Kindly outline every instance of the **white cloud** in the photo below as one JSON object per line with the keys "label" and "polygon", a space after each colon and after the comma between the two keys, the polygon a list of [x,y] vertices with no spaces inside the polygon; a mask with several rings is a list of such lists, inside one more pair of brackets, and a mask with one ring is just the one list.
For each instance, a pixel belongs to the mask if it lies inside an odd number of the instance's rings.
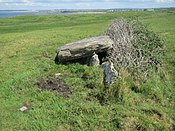
{"label": "white cloud", "polygon": [[154,0],[152,0],[127,0],[130,2],[150,2]]}
{"label": "white cloud", "polygon": [[91,6],[91,3],[86,2],[88,3],[84,3],[78,2],[80,3],[75,3],[76,6],[81,7],[82,6],[87,7]]}
{"label": "white cloud", "polygon": [[158,3],[168,3],[175,2],[175,0],[154,0]]}
{"label": "white cloud", "polygon": [[175,2],[175,0],[129,0],[127,1],[134,2],[151,2],[164,3],[168,3]]}
{"label": "white cloud", "polygon": [[86,8],[84,9],[91,8],[93,9],[98,8],[121,8],[143,8],[170,7],[175,7],[175,3],[174,5],[175,0],[122,0],[101,0],[97,1],[93,0],[0,0],[0,10],[5,9],[63,9],[61,8],[66,9],[70,8],[71,9],[76,8],[74,9],[79,9]]}

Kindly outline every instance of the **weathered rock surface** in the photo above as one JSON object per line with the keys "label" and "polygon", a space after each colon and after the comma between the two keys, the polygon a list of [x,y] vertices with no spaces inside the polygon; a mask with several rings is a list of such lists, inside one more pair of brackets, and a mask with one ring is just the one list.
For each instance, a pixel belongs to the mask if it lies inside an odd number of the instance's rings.
{"label": "weathered rock surface", "polygon": [[100,62],[100,61],[97,54],[96,55],[95,51],[92,57],[90,57],[90,59],[88,63],[89,66],[99,66]]}
{"label": "weathered rock surface", "polygon": [[112,40],[107,36],[98,36],[100,37],[96,37],[84,39],[80,41],[67,44],[66,45],[62,47],[57,50],[57,54],[56,59],[55,58],[56,63],[62,62],[66,62],[71,60],[75,60],[77,59],[89,57],[93,56],[94,51],[96,53],[106,52],[110,49],[112,48],[113,40]]}
{"label": "weathered rock surface", "polygon": [[107,85],[112,84],[117,80],[119,76],[117,71],[115,69],[112,62],[106,62],[102,63],[101,67],[103,68],[104,72],[104,77],[105,75],[104,79],[104,83]]}

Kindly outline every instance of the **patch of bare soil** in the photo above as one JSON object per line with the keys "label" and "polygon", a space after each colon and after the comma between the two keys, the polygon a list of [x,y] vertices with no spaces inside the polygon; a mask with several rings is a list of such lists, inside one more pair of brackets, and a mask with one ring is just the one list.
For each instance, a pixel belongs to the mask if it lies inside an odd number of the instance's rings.
{"label": "patch of bare soil", "polygon": [[51,78],[43,79],[43,78],[39,80],[36,84],[37,85],[43,90],[47,90],[55,92],[61,94],[63,94],[63,96],[68,98],[72,92],[72,89],[66,85],[65,84],[62,79],[55,77],[57,78],[53,77],[49,77]]}

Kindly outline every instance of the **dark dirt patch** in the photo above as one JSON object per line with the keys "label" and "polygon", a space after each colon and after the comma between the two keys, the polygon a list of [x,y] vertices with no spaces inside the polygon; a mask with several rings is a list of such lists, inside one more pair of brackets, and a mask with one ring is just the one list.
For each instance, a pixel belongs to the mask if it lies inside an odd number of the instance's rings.
{"label": "dark dirt patch", "polygon": [[61,94],[63,94],[63,96],[68,98],[72,92],[72,89],[66,85],[64,84],[66,83],[62,82],[64,81],[59,78],[49,77],[51,78],[43,79],[43,78],[39,80],[36,84],[37,85],[43,90],[47,90],[55,92]]}

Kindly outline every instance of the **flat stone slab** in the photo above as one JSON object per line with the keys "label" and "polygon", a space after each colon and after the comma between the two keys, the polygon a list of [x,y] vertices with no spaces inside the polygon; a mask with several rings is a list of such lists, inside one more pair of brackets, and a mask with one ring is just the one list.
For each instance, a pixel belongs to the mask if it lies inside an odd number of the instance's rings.
{"label": "flat stone slab", "polygon": [[88,38],[75,42],[70,43],[63,46],[57,50],[57,55],[55,61],[62,62],[71,61],[69,60],[74,60],[87,57],[92,56],[95,51],[96,55],[97,53],[106,52],[110,49],[112,48],[113,40],[110,39],[109,36],[100,36],[98,37]]}

